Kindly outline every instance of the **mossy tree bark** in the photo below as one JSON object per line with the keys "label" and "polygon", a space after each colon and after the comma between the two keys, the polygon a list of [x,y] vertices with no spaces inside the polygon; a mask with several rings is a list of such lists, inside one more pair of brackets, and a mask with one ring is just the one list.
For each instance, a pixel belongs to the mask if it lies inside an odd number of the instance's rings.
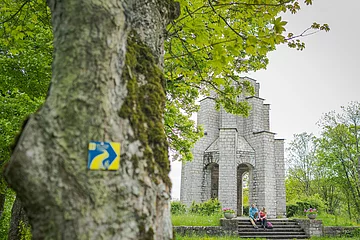
{"label": "mossy tree bark", "polygon": [[[129,0],[125,1],[111,0],[49,0],[48,4],[52,12],[52,20],[54,35],[54,50],[53,73],[50,90],[46,102],[38,112],[30,117],[21,135],[10,161],[5,170],[5,177],[22,202],[30,222],[34,239],[172,239],[169,203],[171,184],[168,175],[170,169],[163,123],[163,113],[165,104],[164,81],[162,72],[163,48],[165,28],[171,19],[176,17],[176,5],[170,0]],[[87,171],[87,151],[89,140],[121,142],[120,171]]]}
{"label": "mossy tree bark", "polygon": [[8,234],[8,240],[20,240],[22,234],[23,228],[28,227],[29,227],[29,224],[28,219],[20,201],[19,198],[16,198],[14,203],[12,207],[11,216],[10,226]]}
{"label": "mossy tree bark", "polygon": [[1,219],[4,210],[5,200],[6,194],[4,193],[5,194],[0,193],[0,217]]}

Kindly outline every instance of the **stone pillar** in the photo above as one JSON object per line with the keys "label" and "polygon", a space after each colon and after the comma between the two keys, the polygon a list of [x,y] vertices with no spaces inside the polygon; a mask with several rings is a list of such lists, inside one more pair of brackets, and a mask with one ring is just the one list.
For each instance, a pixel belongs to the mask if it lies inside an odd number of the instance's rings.
{"label": "stone pillar", "polygon": [[248,97],[247,100],[251,106],[252,108],[249,117],[245,119],[244,130],[244,135],[247,136],[251,135],[255,132],[264,131],[263,116],[263,103],[264,99],[256,97]]}
{"label": "stone pillar", "polygon": [[192,151],[194,157],[193,161],[189,162],[183,162],[182,171],[181,188],[180,195],[180,199],[184,204],[190,205],[192,201],[201,202],[203,199],[205,189],[204,188],[205,175],[204,168],[204,152],[208,146],[210,146],[219,136],[219,112],[215,108],[215,103],[212,97],[207,97],[200,101],[200,109],[197,116],[197,123],[203,126],[205,134],[204,137],[197,141]]}
{"label": "stone pillar", "polygon": [[256,156],[256,175],[253,177],[256,177],[256,181],[253,186],[255,202],[258,207],[266,207],[269,218],[276,218],[276,182],[275,169],[274,158],[275,160],[274,151],[274,133],[263,131],[262,132],[254,133],[254,136],[251,140],[255,150]]}
{"label": "stone pillar", "polygon": [[255,87],[254,85],[255,89],[255,96],[258,97],[259,97],[260,88],[260,84],[259,83],[255,83]]}
{"label": "stone pillar", "polygon": [[286,200],[285,181],[285,172],[284,151],[284,140],[282,139],[275,139],[275,165],[276,187],[276,216],[279,217],[286,217]]}
{"label": "stone pillar", "polygon": [[182,162],[181,190],[180,193],[180,201],[189,206],[193,201],[200,202],[201,200],[201,194],[203,175],[204,177],[203,168],[203,154],[200,153],[203,151],[198,151],[198,149],[201,149],[204,144],[202,140],[199,140],[195,145],[193,153],[194,157],[193,161],[189,162]]}
{"label": "stone pillar", "polygon": [[269,117],[270,105],[268,104],[263,104],[263,112],[262,116],[263,124],[263,130],[265,131],[269,131],[270,129],[270,122]]}
{"label": "stone pillar", "polygon": [[220,128],[219,145],[219,153],[220,157],[219,168],[219,200],[222,204],[222,207],[227,207],[237,210],[237,177],[236,154],[237,130],[233,128]]}

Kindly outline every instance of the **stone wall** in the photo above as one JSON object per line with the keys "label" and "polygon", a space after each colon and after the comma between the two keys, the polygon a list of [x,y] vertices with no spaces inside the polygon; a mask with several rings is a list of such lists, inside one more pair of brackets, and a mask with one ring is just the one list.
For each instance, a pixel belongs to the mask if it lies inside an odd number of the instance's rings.
{"label": "stone wall", "polygon": [[330,226],[326,226],[328,227],[324,227],[323,230],[324,236],[332,237],[341,236],[350,236],[358,234],[357,236],[359,236],[360,232],[360,227],[348,227]]}
{"label": "stone wall", "polygon": [[307,235],[312,236],[319,236],[317,237],[323,236],[323,228],[322,221],[320,220],[301,219],[295,219],[298,223],[304,230]]}
{"label": "stone wall", "polygon": [[176,235],[185,236],[192,236],[190,235],[202,236],[206,235],[211,236],[236,236],[237,234],[237,230],[233,230],[225,229],[224,227],[220,226],[177,226],[172,228],[175,230]]}

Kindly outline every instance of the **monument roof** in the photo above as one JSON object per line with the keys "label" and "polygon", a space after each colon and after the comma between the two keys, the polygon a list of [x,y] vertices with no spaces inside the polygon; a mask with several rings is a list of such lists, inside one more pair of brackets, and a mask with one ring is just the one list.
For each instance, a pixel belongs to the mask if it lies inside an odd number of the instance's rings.
{"label": "monument roof", "polygon": [[[255,152],[255,151],[251,146],[246,140],[243,136],[240,136],[238,135],[237,147],[237,151],[250,152]],[[219,143],[218,145],[219,138],[217,138],[205,151],[205,153],[214,152],[218,152],[219,150]]]}
{"label": "monument roof", "polygon": [[218,144],[219,138],[217,138],[205,151],[205,153],[210,152],[218,152],[219,150]]}
{"label": "monument roof", "polygon": [[243,136],[238,136],[238,144],[237,149],[238,151],[251,152],[255,152],[255,151],[246,140]]}

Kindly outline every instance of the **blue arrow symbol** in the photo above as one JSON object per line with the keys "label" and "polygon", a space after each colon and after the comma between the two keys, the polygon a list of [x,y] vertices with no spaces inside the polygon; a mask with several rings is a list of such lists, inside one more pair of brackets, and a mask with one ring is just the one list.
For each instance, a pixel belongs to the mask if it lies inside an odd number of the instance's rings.
{"label": "blue arrow symbol", "polygon": [[106,142],[105,144],[109,147],[105,150],[108,152],[109,155],[108,158],[104,159],[102,163],[105,168],[105,169],[109,169],[108,168],[115,159],[116,159],[117,155],[116,153],[112,147],[110,143]]}

